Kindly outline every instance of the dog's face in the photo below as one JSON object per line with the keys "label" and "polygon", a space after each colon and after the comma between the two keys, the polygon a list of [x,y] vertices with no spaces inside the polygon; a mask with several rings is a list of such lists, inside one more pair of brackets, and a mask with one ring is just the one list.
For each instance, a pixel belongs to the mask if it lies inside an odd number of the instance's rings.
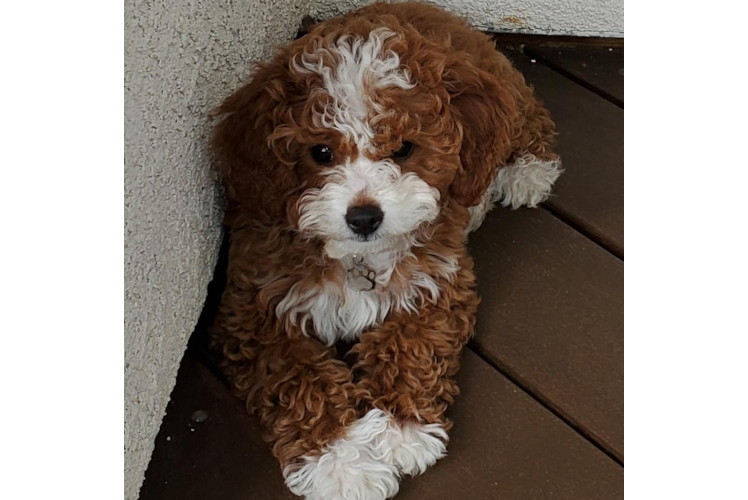
{"label": "dog's face", "polygon": [[227,115],[218,127],[214,142],[224,169],[230,197],[250,211],[288,225],[310,239],[320,240],[331,258],[412,246],[427,227],[436,221],[445,203],[452,202],[468,207],[477,204],[508,147],[510,100],[498,83],[465,60],[449,60],[435,45],[409,29],[372,28],[365,25],[322,27],[285,49],[271,64],[258,68],[252,82],[229,98],[218,111]]}
{"label": "dog's face", "polygon": [[294,55],[291,62],[292,74],[312,80],[304,85],[309,91],[301,117],[305,130],[295,135],[298,151],[297,167],[306,189],[300,194],[298,228],[303,234],[325,240],[328,251],[334,255],[361,253],[411,245],[417,238],[417,230],[435,220],[439,213],[441,201],[453,179],[459,163],[460,132],[455,121],[432,105],[440,100],[439,89],[419,88],[395,51],[385,49],[385,44],[396,36],[391,30],[377,29],[366,38],[343,36],[310,52],[304,51]]}

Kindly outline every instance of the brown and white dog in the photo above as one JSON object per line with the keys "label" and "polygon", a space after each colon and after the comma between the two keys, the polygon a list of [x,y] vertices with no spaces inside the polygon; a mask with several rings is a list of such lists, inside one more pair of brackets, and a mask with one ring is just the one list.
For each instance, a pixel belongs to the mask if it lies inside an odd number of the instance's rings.
{"label": "brown and white dog", "polygon": [[[397,494],[400,476],[420,474],[445,454],[450,423],[443,414],[459,391],[454,381],[461,350],[472,334],[478,300],[466,239],[496,200],[507,206],[534,206],[546,198],[561,169],[558,157],[549,149],[555,132],[552,120],[509,61],[495,49],[490,37],[472,30],[462,19],[421,3],[379,4],[315,25],[310,33],[280,50],[271,62],[258,65],[251,80],[220,105],[213,144],[225,181],[229,203],[230,252],[227,288],[212,332],[213,344],[221,353],[223,370],[238,393],[258,416],[291,491],[310,500],[382,500]],[[350,364],[336,358],[337,341],[356,342],[347,355]]]}

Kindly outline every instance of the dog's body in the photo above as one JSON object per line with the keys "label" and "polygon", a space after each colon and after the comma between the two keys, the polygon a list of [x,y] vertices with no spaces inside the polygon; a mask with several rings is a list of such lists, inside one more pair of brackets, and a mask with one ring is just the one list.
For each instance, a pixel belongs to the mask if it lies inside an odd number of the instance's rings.
{"label": "dog's body", "polygon": [[[466,233],[478,226],[495,200],[511,206],[535,205],[545,198],[560,171],[557,157],[550,149],[554,125],[523,79],[487,37],[454,16],[422,3],[376,5],[320,24],[256,70],[252,81],[226,100],[217,113],[222,116],[213,143],[224,174],[229,201],[230,253],[228,283],[212,333],[214,345],[222,351],[223,369],[238,393],[258,415],[292,492],[310,499],[384,499],[396,494],[400,475],[421,473],[445,454],[449,422],[443,414],[458,392],[453,378],[458,369],[460,351],[472,334],[477,304],[472,261],[466,250]],[[353,366],[336,359],[334,345],[339,339],[356,343],[347,355]]]}

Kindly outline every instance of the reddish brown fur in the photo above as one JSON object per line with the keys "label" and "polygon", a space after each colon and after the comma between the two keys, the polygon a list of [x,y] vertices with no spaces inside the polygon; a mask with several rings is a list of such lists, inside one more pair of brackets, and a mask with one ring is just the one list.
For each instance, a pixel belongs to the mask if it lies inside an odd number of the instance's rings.
{"label": "reddish brown fur", "polygon": [[[459,353],[473,332],[474,316],[479,300],[474,291],[475,280],[463,233],[469,219],[467,208],[476,204],[491,181],[494,169],[527,152],[546,159],[555,158],[550,148],[554,123],[508,60],[496,51],[490,37],[474,31],[457,17],[422,3],[380,4],[316,25],[310,34],[282,49],[272,61],[257,67],[252,81],[228,98],[216,112],[221,117],[213,141],[227,187],[231,244],[228,283],[218,318],[212,330],[213,345],[222,351],[224,369],[238,395],[257,413],[282,467],[307,453],[315,453],[373,406],[389,411],[398,419],[445,423],[444,412],[458,392],[453,378],[459,367]],[[288,66],[293,56],[318,44],[326,45],[344,32],[366,36],[374,27],[385,26],[400,35],[387,46],[396,51],[418,85],[413,90],[389,89],[378,98],[400,111],[380,123],[389,133],[378,136],[376,156],[388,156],[404,139],[416,142],[420,148],[400,167],[413,171],[441,192],[441,213],[434,224],[420,228],[422,246],[414,248],[418,266],[434,277],[439,258],[454,257],[461,266],[454,281],[438,278],[441,294],[434,304],[426,300],[417,313],[391,312],[383,324],[364,333],[349,355],[355,360],[353,369],[335,358],[335,351],[275,315],[275,308],[294,284],[334,281],[343,286],[336,262],[325,258],[322,241],[302,239],[297,232],[298,200],[303,191],[323,182],[306,150],[316,143],[333,144],[337,155],[356,154],[355,147],[330,130],[317,129],[311,121],[312,111],[322,109],[328,98],[324,92],[308,93],[318,83],[313,76],[295,74]],[[393,287],[407,280],[415,263],[403,260],[393,275]]]}

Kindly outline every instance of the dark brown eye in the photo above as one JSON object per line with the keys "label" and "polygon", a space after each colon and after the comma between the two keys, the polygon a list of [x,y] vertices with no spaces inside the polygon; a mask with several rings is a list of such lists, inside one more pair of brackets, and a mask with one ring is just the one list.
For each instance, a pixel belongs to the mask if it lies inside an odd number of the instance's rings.
{"label": "dark brown eye", "polygon": [[333,160],[333,155],[332,150],[329,146],[323,145],[314,145],[310,150],[311,155],[315,162],[319,164],[330,164]]}
{"label": "dark brown eye", "polygon": [[392,152],[391,155],[394,159],[398,160],[402,160],[408,158],[411,154],[414,148],[414,144],[408,141],[403,141],[403,142],[398,150]]}

